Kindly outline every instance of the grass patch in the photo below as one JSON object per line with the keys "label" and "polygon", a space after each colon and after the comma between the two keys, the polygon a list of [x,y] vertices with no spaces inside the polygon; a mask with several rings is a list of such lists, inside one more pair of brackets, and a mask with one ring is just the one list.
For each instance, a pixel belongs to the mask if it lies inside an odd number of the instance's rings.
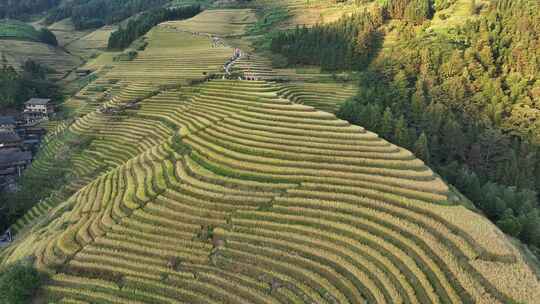
{"label": "grass patch", "polygon": [[9,39],[18,40],[33,41],[40,42],[41,40],[39,31],[38,31],[32,26],[23,22],[18,21],[14,20],[9,20],[5,21],[0,21],[0,39]]}
{"label": "grass patch", "polygon": [[276,7],[268,10],[263,13],[254,24],[250,25],[247,29],[247,34],[253,35],[257,35],[266,33],[274,28],[278,24],[283,21],[289,18],[291,16],[287,8],[281,7]]}

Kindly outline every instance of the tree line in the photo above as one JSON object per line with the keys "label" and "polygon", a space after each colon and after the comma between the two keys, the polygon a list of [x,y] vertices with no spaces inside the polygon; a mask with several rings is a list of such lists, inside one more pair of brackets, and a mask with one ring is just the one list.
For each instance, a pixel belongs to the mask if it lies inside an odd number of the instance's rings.
{"label": "tree line", "polygon": [[30,16],[30,15],[40,13],[56,6],[62,1],[60,0],[2,0],[0,3],[0,19],[23,19]]}
{"label": "tree line", "polygon": [[0,72],[0,109],[21,109],[25,101],[32,97],[49,97],[57,100],[61,99],[61,94],[58,86],[53,82],[47,79],[47,74],[50,72],[49,69],[29,59],[23,64],[22,71],[18,72],[11,66],[7,64],[7,60],[3,57]]}
{"label": "tree line", "polygon": [[121,27],[111,34],[108,43],[108,49],[122,49],[127,47],[135,40],[148,32],[154,26],[162,22],[170,20],[178,20],[190,18],[200,13],[201,9],[200,5],[193,5],[174,8],[159,8],[144,13],[140,16],[129,21],[125,27]]}
{"label": "tree line", "polygon": [[282,31],[274,34],[271,43],[271,51],[286,56],[289,65],[305,64],[310,65],[320,65],[324,70],[331,71],[349,69],[357,70],[366,65],[374,51],[378,46],[381,38],[378,29],[383,23],[382,9],[371,13],[366,11],[342,18],[338,21],[327,25],[316,25],[312,28],[298,27],[293,31]]}
{"label": "tree line", "polygon": [[[358,32],[349,30],[351,22],[343,20],[336,23],[280,34],[273,43],[273,50],[286,56],[291,64],[319,64],[326,70],[359,70],[359,90],[356,96],[342,105],[338,113],[339,117],[378,133],[382,137],[411,150],[469,198],[489,218],[507,233],[520,239],[540,255],[540,206],[538,201],[540,189],[540,38],[540,4],[534,1],[520,0],[500,0],[492,2],[481,15],[461,26],[438,32],[426,30],[425,21],[432,17],[434,11],[452,5],[452,1],[389,0],[381,9],[384,20],[392,19],[398,33],[393,47],[376,54],[377,48],[366,48],[363,55],[349,56],[343,50],[352,49],[352,41],[358,44]],[[339,57],[339,64],[325,64],[323,57],[312,61],[302,58],[303,51],[310,55],[309,46],[323,49],[322,54]],[[367,29],[376,33],[383,32],[379,22]],[[476,14],[475,1],[471,1],[470,14]],[[362,18],[367,20],[380,18],[376,16]],[[358,28],[362,29],[366,23],[360,22]]]}
{"label": "tree line", "polygon": [[106,25],[116,23],[143,11],[164,5],[170,1],[164,0],[74,0],[57,7],[50,11],[45,21],[49,24],[62,20],[66,18],[71,18],[75,28],[79,30],[83,29],[96,28]]}

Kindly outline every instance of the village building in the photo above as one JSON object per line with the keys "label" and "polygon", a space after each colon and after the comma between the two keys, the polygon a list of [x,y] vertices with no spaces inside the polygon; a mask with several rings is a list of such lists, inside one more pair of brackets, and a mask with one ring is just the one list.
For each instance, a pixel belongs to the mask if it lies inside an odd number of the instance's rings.
{"label": "village building", "polygon": [[43,120],[47,119],[53,115],[55,110],[50,98],[30,98],[25,104],[25,108],[22,114],[22,119],[25,125],[30,125]]}
{"label": "village building", "polygon": [[15,131],[15,130],[17,123],[15,117],[11,116],[0,116],[0,131],[11,131],[11,132]]}
{"label": "village building", "polygon": [[46,115],[50,115],[54,113],[54,106],[49,98],[32,98],[25,102],[25,112],[40,112]]}
{"label": "village building", "polygon": [[0,132],[0,151],[2,150],[21,147],[23,141],[20,136],[16,133],[12,131],[8,131],[4,130]]}
{"label": "village building", "polygon": [[76,70],[76,72],[77,76],[82,77],[84,77],[89,75],[94,72],[92,71],[94,70],[88,69],[80,68]]}
{"label": "village building", "polygon": [[16,178],[21,176],[24,169],[25,169],[31,164],[32,158],[32,153],[29,151],[23,151],[18,148],[10,148],[8,149],[0,149],[0,188],[2,188],[14,184]]}

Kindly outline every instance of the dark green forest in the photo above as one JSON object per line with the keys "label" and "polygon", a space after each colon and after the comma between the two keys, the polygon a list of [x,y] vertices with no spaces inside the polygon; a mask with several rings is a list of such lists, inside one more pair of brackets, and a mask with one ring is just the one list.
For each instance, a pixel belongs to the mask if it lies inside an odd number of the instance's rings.
{"label": "dark green forest", "polygon": [[160,8],[149,11],[142,14],[138,17],[129,21],[126,26],[119,29],[111,34],[108,43],[108,49],[122,49],[127,47],[134,41],[148,32],[154,26],[162,22],[172,20],[178,20],[190,18],[198,14],[201,10],[200,5],[189,6],[174,8]]}
{"label": "dark green forest", "polygon": [[[352,123],[364,126],[392,142],[411,150],[475,203],[474,204],[505,232],[518,238],[540,254],[540,208],[538,199],[540,191],[540,39],[540,5],[536,1],[516,0],[504,0],[494,1],[480,13],[472,0],[470,14],[482,14],[463,25],[442,31],[428,30],[429,20],[437,9],[448,7],[454,1],[394,0],[388,2],[378,10],[344,18],[336,23],[280,33],[272,42],[272,50],[287,57],[289,65],[316,64],[328,71],[352,69],[358,72],[359,94],[341,106],[338,116]],[[398,35],[392,46],[383,48],[379,40],[387,32],[390,19]],[[312,56],[309,49],[321,49],[321,56]]]}
{"label": "dark green forest", "polygon": [[76,29],[85,29],[101,27],[101,26],[118,22],[143,11],[161,6],[169,2],[168,0],[75,0],[66,3],[50,11],[45,21],[49,24],[70,17]]}
{"label": "dark green forest", "polygon": [[49,69],[31,60],[27,60],[24,64],[21,71],[17,71],[3,60],[0,67],[0,109],[10,108],[13,109],[21,109],[25,101],[32,97],[41,97],[46,96],[52,98],[56,101],[61,100],[61,94],[58,86],[47,78]]}
{"label": "dark green forest", "polygon": [[62,0],[2,0],[0,3],[0,19],[8,18],[13,19],[17,19],[26,18],[33,14],[40,13],[45,11],[58,5]]}
{"label": "dark green forest", "polygon": [[280,32],[272,39],[271,46],[272,52],[284,55],[290,65],[302,64],[319,65],[326,70],[340,70],[349,69],[358,70],[367,65],[370,58],[380,43],[381,38],[378,29],[383,23],[382,10],[375,13],[358,13],[328,25],[317,25],[312,28],[298,27],[293,32]]}
{"label": "dark green forest", "polygon": [[9,266],[0,267],[0,303],[4,304],[22,304],[29,303],[33,296],[40,286],[46,279],[48,275],[38,272],[32,265],[32,261],[28,259],[24,260]]}

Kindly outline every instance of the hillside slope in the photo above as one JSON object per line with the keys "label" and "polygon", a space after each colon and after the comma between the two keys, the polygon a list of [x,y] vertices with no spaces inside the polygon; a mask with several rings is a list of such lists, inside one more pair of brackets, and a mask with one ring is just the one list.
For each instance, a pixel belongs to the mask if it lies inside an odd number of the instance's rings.
{"label": "hillside slope", "polygon": [[[210,37],[183,32],[183,22],[168,22],[153,29],[147,36],[148,47],[132,61],[117,62],[99,71],[97,79],[67,103],[80,104],[77,119],[61,125],[47,137],[47,144],[28,173],[43,177],[59,163],[68,164],[70,172],[63,189],[39,204],[15,225],[16,243],[0,252],[1,265],[11,263],[28,256],[35,256],[35,266],[52,274],[40,296],[61,303],[474,303],[532,303],[540,297],[540,284],[517,250],[494,225],[481,216],[461,206],[443,181],[410,152],[381,139],[375,134],[309,106],[294,103],[283,94],[285,86],[270,81],[204,80],[207,75],[218,73],[234,49],[228,46],[213,47]],[[270,77],[262,63],[254,56],[239,66]]]}

